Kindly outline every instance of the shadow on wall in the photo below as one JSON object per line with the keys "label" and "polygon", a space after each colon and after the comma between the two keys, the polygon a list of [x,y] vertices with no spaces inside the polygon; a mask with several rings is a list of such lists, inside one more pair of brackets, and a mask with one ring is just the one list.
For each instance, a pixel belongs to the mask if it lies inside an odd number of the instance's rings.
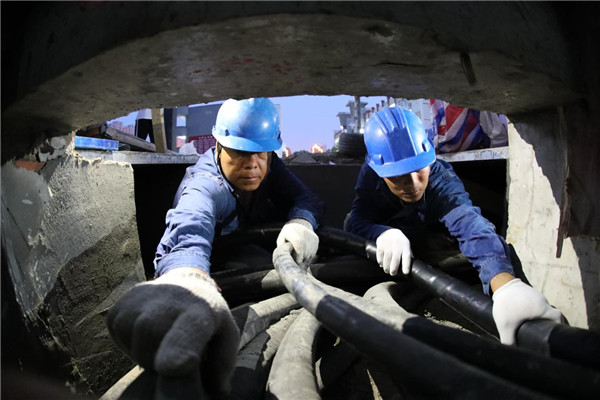
{"label": "shadow on wall", "polygon": [[[548,112],[521,116],[515,127],[521,139],[532,147],[534,160],[550,186],[551,194],[558,210],[567,210],[575,205],[569,204],[575,191],[581,191],[581,186],[576,185],[578,181],[593,179],[593,170],[590,176],[577,176],[575,172],[566,168],[568,158],[580,158],[590,165],[594,164],[594,157],[588,154],[587,141],[581,140],[569,145],[581,150],[578,155],[571,153],[567,144],[567,135],[575,131],[584,131],[585,127],[568,127],[563,123],[558,112]],[[548,265],[555,264],[571,267],[570,262],[577,263],[584,297],[588,328],[600,332],[600,282],[598,278],[600,261],[600,243],[597,238],[569,234],[569,237],[575,256],[568,258],[567,252],[563,248],[566,239],[567,229],[581,232],[586,221],[576,220],[569,212],[560,214],[552,210],[548,210],[552,215],[544,217],[555,219],[551,221],[543,221],[558,228],[557,242],[548,244],[556,252],[545,261]],[[541,181],[535,178],[529,190],[533,190],[532,197],[540,196],[537,191]],[[588,215],[593,220],[592,211],[579,207],[579,215]],[[567,218],[564,228],[559,228],[562,218]],[[520,175],[520,171],[511,171],[509,175]],[[527,236],[520,235],[517,239],[527,240]],[[564,296],[568,295],[568,289],[566,284]],[[598,197],[587,192],[585,196]],[[524,171],[529,174],[536,171]],[[571,176],[566,177],[567,170]],[[578,120],[571,117],[571,121]],[[578,171],[587,171],[582,168]]]}

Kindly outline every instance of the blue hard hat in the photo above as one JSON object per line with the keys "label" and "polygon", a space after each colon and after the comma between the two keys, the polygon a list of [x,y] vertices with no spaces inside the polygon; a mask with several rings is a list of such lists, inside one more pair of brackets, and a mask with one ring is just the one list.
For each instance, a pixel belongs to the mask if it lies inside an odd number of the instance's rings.
{"label": "blue hard hat", "polygon": [[431,165],[435,160],[435,152],[433,144],[427,135],[420,120],[412,111],[399,107],[390,107],[382,110],[372,115],[365,125],[364,139],[367,150],[366,160],[371,168],[381,177],[389,177],[402,175],[417,171]]}
{"label": "blue hard hat", "polygon": [[282,144],[280,132],[279,114],[274,104],[268,98],[252,98],[243,100],[229,99],[223,103],[218,112],[215,125],[213,129],[212,134],[221,145],[225,147],[248,152],[264,152],[278,150]]}

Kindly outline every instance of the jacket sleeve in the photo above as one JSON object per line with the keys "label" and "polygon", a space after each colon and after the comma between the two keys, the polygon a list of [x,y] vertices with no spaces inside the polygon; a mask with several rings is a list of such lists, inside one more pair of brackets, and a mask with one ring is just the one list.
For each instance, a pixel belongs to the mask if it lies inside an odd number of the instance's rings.
{"label": "jacket sleeve", "polygon": [[351,210],[346,222],[344,229],[367,240],[376,240],[379,235],[391,227],[384,225],[380,223],[386,219],[382,214],[383,208],[378,201],[377,184],[379,180],[370,167],[366,163],[361,167],[355,188],[355,196],[353,200]]}
{"label": "jacket sleeve", "polygon": [[321,199],[312,191],[284,165],[280,158],[274,154],[272,160],[270,173],[271,175],[274,199],[280,204],[288,208],[287,219],[302,218],[309,221],[314,229],[318,227],[321,221],[324,210],[324,205]]}
{"label": "jacket sleeve", "polygon": [[222,182],[207,174],[200,173],[187,181],[182,188],[181,196],[175,207],[168,211],[166,218],[166,229],[156,251],[154,262],[156,276],[159,276],[172,269],[185,266],[198,268],[208,273],[210,272],[210,258],[215,231],[216,222],[226,215],[228,210],[235,210],[235,201]]}
{"label": "jacket sleeve", "polygon": [[436,182],[427,195],[432,195],[430,209],[438,213],[438,218],[446,227],[451,235],[458,240],[460,250],[477,269],[485,293],[489,294],[489,282],[496,275],[502,272],[514,273],[510,258],[510,251],[504,239],[496,233],[494,225],[481,215],[480,209],[473,205],[462,183],[452,170],[448,169],[443,174],[442,178]]}

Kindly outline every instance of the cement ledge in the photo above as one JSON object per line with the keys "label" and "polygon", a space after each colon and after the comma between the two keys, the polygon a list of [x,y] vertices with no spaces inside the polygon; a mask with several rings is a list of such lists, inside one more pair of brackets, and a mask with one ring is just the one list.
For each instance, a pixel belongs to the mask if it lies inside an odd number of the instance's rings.
{"label": "cement ledge", "polygon": [[132,151],[105,151],[83,150],[76,150],[83,158],[92,159],[99,158],[103,161],[126,162],[133,165],[140,164],[195,164],[200,155],[194,154],[160,153],[155,153]]}
{"label": "cement ledge", "polygon": [[508,159],[508,146],[504,147],[490,148],[485,149],[473,150],[452,153],[438,154],[436,157],[439,159],[449,162],[478,161],[501,159]]}
{"label": "cement ledge", "polygon": [[[84,150],[76,150],[83,157],[89,159],[99,158],[105,161],[127,162],[133,165],[140,164],[195,164],[200,155],[192,154],[162,153],[156,153],[132,151],[106,151]],[[480,161],[502,159],[508,159],[508,146],[502,147],[465,151],[454,153],[438,154],[436,158],[449,162]],[[315,161],[314,165],[321,165],[319,161]],[[293,160],[288,162],[293,164]]]}

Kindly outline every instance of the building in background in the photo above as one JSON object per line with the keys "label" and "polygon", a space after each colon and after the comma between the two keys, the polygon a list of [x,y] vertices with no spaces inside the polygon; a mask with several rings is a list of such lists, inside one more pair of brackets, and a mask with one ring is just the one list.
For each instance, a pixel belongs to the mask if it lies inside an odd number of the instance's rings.
{"label": "building in background", "polygon": [[187,106],[181,106],[172,109],[172,113],[170,129],[170,134],[172,142],[176,146],[171,150],[177,150],[187,143],[193,143],[198,153],[201,154],[216,144],[216,140],[212,135],[212,130],[216,121],[216,117],[221,104],[207,104],[209,105]]}
{"label": "building in background", "polygon": [[123,132],[131,135],[135,135],[135,126],[133,125],[124,125],[122,121],[115,120],[110,123],[109,126],[121,132]]}
{"label": "building in background", "polygon": [[430,137],[431,138],[430,132],[432,132],[433,117],[430,103],[430,99],[415,99],[411,100],[403,98],[395,98],[390,106],[396,105],[410,110],[417,115],[420,119],[425,129]]}

